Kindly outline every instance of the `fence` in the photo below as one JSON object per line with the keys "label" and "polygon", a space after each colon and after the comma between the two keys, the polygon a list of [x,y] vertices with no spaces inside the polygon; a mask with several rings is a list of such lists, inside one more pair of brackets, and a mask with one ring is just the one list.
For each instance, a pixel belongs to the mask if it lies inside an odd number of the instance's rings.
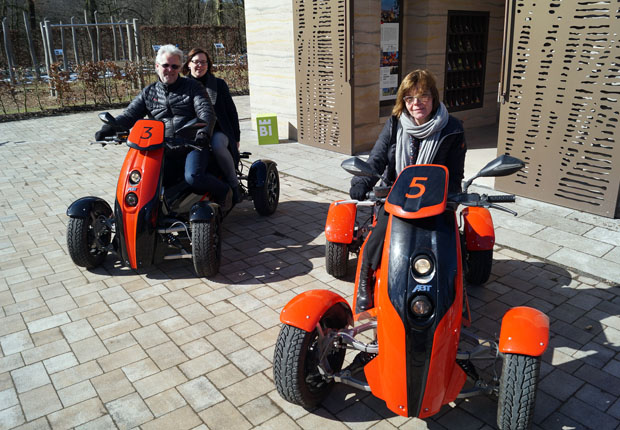
{"label": "fence", "polygon": [[[51,63],[60,62],[64,70],[71,70],[87,61],[152,61],[153,55],[152,46],[170,43],[177,45],[186,52],[197,46],[207,50],[214,60],[225,60],[228,55],[238,56],[243,54],[246,49],[244,29],[222,26],[140,26],[136,19],[118,20],[111,16],[109,22],[100,22],[95,12],[95,22],[89,23],[85,12],[83,24],[72,16],[69,23],[52,23],[48,20],[41,21],[39,30],[30,28],[29,20],[24,11],[24,27],[10,29],[4,17],[2,28],[5,56],[0,56],[0,69],[4,76],[14,82],[14,69],[18,67],[31,68],[36,76],[40,76],[40,60],[49,76]],[[226,48],[215,51],[215,43]],[[227,55],[221,55],[224,50]]]}

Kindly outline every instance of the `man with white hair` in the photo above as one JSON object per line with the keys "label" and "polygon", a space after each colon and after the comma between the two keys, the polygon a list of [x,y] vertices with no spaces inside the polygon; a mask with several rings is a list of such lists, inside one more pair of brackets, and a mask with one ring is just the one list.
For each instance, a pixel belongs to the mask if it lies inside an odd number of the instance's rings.
{"label": "man with white hair", "polygon": [[[207,148],[210,142],[216,118],[212,104],[204,88],[198,81],[178,76],[183,60],[183,52],[172,44],[160,46],[156,56],[155,65],[158,81],[145,87],[138,96],[136,96],[123,113],[116,117],[116,122],[125,129],[129,129],[140,119],[147,115],[151,118],[165,123],[165,137],[174,137],[177,130],[195,118],[207,125],[197,131],[195,139],[197,145],[206,149],[201,151],[197,150],[196,156],[186,157],[189,151],[173,151],[167,157],[167,172],[180,170],[181,166],[185,164],[185,179],[198,193],[211,192],[217,200],[225,201],[228,188],[225,184],[219,186],[212,175],[207,174],[208,152]],[[94,136],[99,141],[116,133],[114,127],[105,124]]]}

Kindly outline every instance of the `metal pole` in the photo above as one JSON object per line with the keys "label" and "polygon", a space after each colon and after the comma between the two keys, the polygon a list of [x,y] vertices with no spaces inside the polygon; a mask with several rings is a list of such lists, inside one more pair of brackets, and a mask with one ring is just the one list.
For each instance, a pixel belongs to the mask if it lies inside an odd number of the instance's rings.
{"label": "metal pole", "polygon": [[50,64],[54,63],[56,62],[56,58],[53,47],[52,35],[51,33],[50,22],[49,20],[45,20],[44,25],[45,31],[45,35],[47,40],[47,44],[49,52]]}
{"label": "metal pole", "polygon": [[97,26],[96,27],[96,55],[97,61],[101,61],[100,42],[100,31],[99,29],[97,17],[98,11],[94,11],[94,22]]}
{"label": "metal pole", "polygon": [[[93,62],[97,61],[96,60],[96,52],[93,38],[90,29],[91,28],[87,26],[86,28],[90,42],[91,46],[92,57],[91,57]],[[88,24],[88,17],[87,12],[88,11],[84,10],[85,24]]]}
{"label": "metal pole", "polygon": [[141,58],[139,32],[138,20],[134,18],[133,21],[133,26],[135,42],[135,53],[136,61],[139,62]]}
{"label": "metal pole", "polygon": [[47,44],[47,39],[45,36],[44,22],[40,22],[40,28],[42,37],[42,41],[44,53],[46,67],[46,71],[49,78],[50,75],[50,66],[51,62],[49,56],[49,50]]}
{"label": "metal pole", "polygon": [[118,29],[118,30],[120,38],[120,44],[122,51],[122,58],[127,60],[126,50],[125,45],[124,38],[123,34],[122,27],[119,20]]}
{"label": "metal pole", "polygon": [[74,22],[74,17],[71,17],[71,22],[72,26],[71,28],[72,34],[72,38],[74,53],[75,61],[76,65],[79,65],[80,63],[78,52],[78,49],[76,37],[75,27],[73,26]]}
{"label": "metal pole", "polygon": [[133,55],[132,39],[131,28],[128,21],[126,19],[125,23],[127,32],[127,36],[128,54],[129,61],[133,61],[134,56]]}
{"label": "metal pole", "polygon": [[30,53],[31,59],[33,64],[34,72],[38,80],[40,77],[40,72],[38,63],[36,57],[31,31],[30,24],[27,13],[24,10],[23,14],[26,32],[26,36],[27,36]]}
{"label": "metal pole", "polygon": [[9,72],[10,81],[15,85],[14,66],[13,58],[10,39],[10,35],[8,33],[8,24],[6,23],[7,17],[2,18],[2,26],[4,38],[4,43],[8,66]]}
{"label": "metal pole", "polygon": [[110,20],[112,24],[111,27],[113,39],[113,52],[114,62],[118,61],[117,48],[117,43],[115,27],[113,23],[114,23],[114,18],[112,15]]}
{"label": "metal pole", "polygon": [[[65,71],[68,71],[67,57],[66,53],[64,35],[64,29],[62,26],[60,29],[61,45],[63,61],[63,67]],[[62,25],[62,22],[59,23]]]}

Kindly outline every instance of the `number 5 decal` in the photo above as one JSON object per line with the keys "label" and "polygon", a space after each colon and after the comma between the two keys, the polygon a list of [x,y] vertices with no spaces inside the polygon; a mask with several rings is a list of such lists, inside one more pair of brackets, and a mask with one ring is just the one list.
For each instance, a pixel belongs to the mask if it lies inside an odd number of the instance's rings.
{"label": "number 5 decal", "polygon": [[428,178],[426,177],[414,177],[411,182],[409,186],[409,189],[414,188],[418,189],[418,192],[414,194],[410,194],[408,193],[404,196],[407,198],[417,198],[424,194],[425,192],[425,186],[422,184],[418,183],[419,180],[420,182],[428,180]]}
{"label": "number 5 decal", "polygon": [[152,131],[153,127],[151,127],[145,126],[143,130],[143,134],[140,137],[141,141],[143,139],[148,139],[152,137],[151,129]]}

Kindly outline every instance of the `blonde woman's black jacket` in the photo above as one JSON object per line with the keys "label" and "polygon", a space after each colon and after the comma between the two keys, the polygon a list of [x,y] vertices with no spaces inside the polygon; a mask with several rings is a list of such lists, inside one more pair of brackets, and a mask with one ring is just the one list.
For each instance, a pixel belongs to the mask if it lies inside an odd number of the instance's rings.
{"label": "blonde woman's black jacket", "polygon": [[[441,143],[432,163],[447,166],[449,174],[448,192],[452,193],[461,191],[461,184],[464,174],[464,165],[466,150],[466,143],[463,126],[460,120],[450,116],[448,122],[440,134]],[[377,140],[371,152],[367,161],[378,175],[383,173],[389,182],[393,183],[400,172],[396,172],[396,127],[398,119],[393,115],[386,123]],[[363,187],[365,192],[370,191],[377,182],[376,178],[356,176],[351,180],[351,188],[358,187]]]}
{"label": "blonde woman's black jacket", "polygon": [[122,114],[116,117],[117,122],[128,129],[132,127],[136,121],[148,115],[149,118],[163,121],[165,125],[165,137],[173,137],[176,131],[192,119],[197,118],[208,125],[197,132],[204,133],[211,137],[216,120],[215,113],[211,102],[202,85],[195,80],[179,77],[174,83],[167,85],[159,81],[149,85],[132,101]]}

